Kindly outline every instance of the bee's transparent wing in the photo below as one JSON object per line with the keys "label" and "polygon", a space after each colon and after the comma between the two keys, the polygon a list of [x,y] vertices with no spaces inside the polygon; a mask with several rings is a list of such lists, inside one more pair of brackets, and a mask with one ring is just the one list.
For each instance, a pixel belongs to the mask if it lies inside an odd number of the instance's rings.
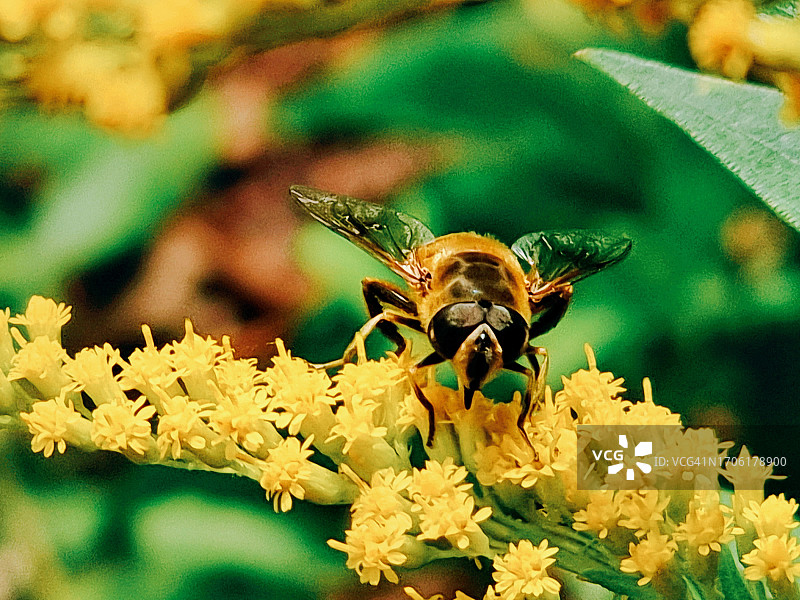
{"label": "bee's transparent wing", "polygon": [[546,231],[527,234],[516,241],[511,248],[524,266],[530,269],[529,280],[536,279],[535,273],[544,282],[574,282],[597,272],[622,260],[630,252],[632,245],[631,240],[625,236],[611,235],[599,232],[580,230],[570,231]]}
{"label": "bee's transparent wing", "polygon": [[295,201],[319,221],[377,258],[410,283],[417,283],[421,275],[418,267],[413,260],[413,249],[434,240],[434,235],[422,222],[410,216],[379,205],[342,195],[337,195],[305,186],[291,186],[290,191]]}

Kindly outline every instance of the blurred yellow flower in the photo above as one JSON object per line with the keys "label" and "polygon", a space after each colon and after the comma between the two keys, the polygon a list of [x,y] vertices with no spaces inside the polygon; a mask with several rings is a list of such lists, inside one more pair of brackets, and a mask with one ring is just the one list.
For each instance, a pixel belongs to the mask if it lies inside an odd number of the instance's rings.
{"label": "blurred yellow flower", "polygon": [[[427,599],[423,596],[412,587],[404,587],[403,590],[412,600],[444,600],[444,594],[435,594]],[[456,591],[454,600],[475,600],[461,591],[460,591]]]}
{"label": "blurred yellow flower", "polygon": [[755,8],[749,0],[710,0],[703,5],[692,24],[688,36],[689,48],[694,59],[700,68],[721,73],[727,77],[734,79],[744,79],[751,67],[755,56],[749,36],[750,23],[755,19]]}

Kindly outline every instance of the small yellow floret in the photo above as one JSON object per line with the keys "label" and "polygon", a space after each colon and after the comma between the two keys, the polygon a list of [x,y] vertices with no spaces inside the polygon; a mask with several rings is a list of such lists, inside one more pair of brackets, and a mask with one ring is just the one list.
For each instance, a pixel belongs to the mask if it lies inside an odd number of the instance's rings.
{"label": "small yellow floret", "polygon": [[613,490],[603,490],[590,492],[590,499],[585,509],[577,511],[574,515],[573,529],[580,531],[591,531],[596,533],[600,539],[606,539],[610,529],[616,527],[620,514],[620,507]]}
{"label": "small yellow floret", "polygon": [[[235,359],[223,360],[217,363],[214,367],[214,372],[220,391],[224,394],[238,394],[247,392],[256,386],[265,382],[264,373],[258,370],[257,365],[257,360],[253,358],[246,359]],[[223,344],[227,343],[227,338],[224,338]],[[232,350],[227,351],[232,354]]]}
{"label": "small yellow floret", "polygon": [[183,446],[185,446],[193,450],[203,450],[207,444],[205,437],[201,433],[201,428],[204,424],[202,418],[208,416],[211,412],[211,408],[185,396],[176,396],[171,398],[167,397],[162,399],[165,412],[159,416],[157,432],[157,445],[163,460],[168,454],[175,460],[181,458]]}
{"label": "small yellow floret", "polygon": [[263,411],[269,402],[266,389],[263,387],[251,388],[247,391],[219,398],[214,411],[209,416],[209,425],[213,431],[220,434],[225,441],[232,442],[226,449],[226,456],[229,460],[234,458],[236,444],[253,453],[258,453],[265,443],[280,440],[279,436],[269,421],[269,415]]}
{"label": "small yellow floret", "polygon": [[382,358],[376,361],[366,361],[359,364],[347,363],[333,378],[335,385],[335,390],[339,396],[346,399],[355,396],[376,400],[382,400],[386,392],[390,391],[405,379],[405,371],[400,367],[397,358]]}
{"label": "small yellow floret", "polygon": [[308,459],[314,454],[310,447],[313,437],[306,439],[301,445],[300,440],[294,437],[289,437],[277,446],[269,451],[268,457],[263,468],[260,484],[266,490],[267,498],[272,498],[275,511],[287,512],[292,506],[292,496],[301,500],[306,496],[302,483],[307,480],[311,473],[310,461]]}
{"label": "small yellow floret", "polygon": [[800,525],[794,518],[798,508],[798,504],[794,498],[787,500],[782,492],[779,496],[770,495],[761,504],[751,500],[748,506],[743,509],[743,516],[754,524],[758,536],[763,538],[788,534],[790,530]]}
{"label": "small yellow floret", "polygon": [[762,494],[766,480],[775,479],[785,479],[785,476],[773,475],[773,467],[765,462],[760,461],[757,456],[751,456],[747,447],[743,445],[736,461],[727,461],[725,467],[721,473],[734,487],[736,492],[757,491]]}
{"label": "small yellow floret", "polygon": [[485,554],[489,549],[488,538],[478,525],[491,516],[492,511],[491,507],[483,507],[475,512],[475,500],[472,495],[465,493],[460,493],[455,495],[441,497],[425,504],[414,503],[412,511],[421,513],[419,524],[421,532],[417,537],[421,540],[436,540],[445,539],[454,547],[471,555]]}
{"label": "small yellow floret", "polygon": [[734,539],[734,535],[743,534],[744,530],[733,525],[732,510],[728,507],[720,504],[718,492],[699,492],[691,502],[685,521],[678,526],[673,536],[676,541],[685,541],[702,556],[707,556],[711,551],[720,552],[722,544],[726,544]]}
{"label": "small yellow floret", "polygon": [[632,542],[628,545],[630,556],[621,560],[620,571],[627,573],[641,573],[642,577],[638,581],[638,585],[642,586],[648,583],[667,566],[677,549],[677,543],[667,535],[662,535],[652,531],[647,534],[647,537],[636,544]]}
{"label": "small yellow floret", "polygon": [[766,538],[759,538],[754,541],[755,549],[742,557],[742,562],[748,566],[744,569],[744,577],[750,580],[759,580],[765,578],[777,582],[785,578],[789,583],[793,583],[796,579],[800,578],[800,565],[796,562],[800,555],[800,549],[795,538],[785,534],[780,536],[772,535]]}
{"label": "small yellow floret", "polygon": [[156,348],[154,342],[150,328],[146,324],[142,328],[146,343],[145,347],[141,349],[135,349],[128,358],[128,364],[124,366],[120,379],[124,389],[136,389],[148,395],[152,403],[157,397],[153,390],[160,389],[169,393],[177,393],[180,389],[176,384],[178,379],[183,373],[182,369],[177,371],[173,369],[170,359],[171,350],[165,347],[160,350]]}
{"label": "small yellow floret", "polygon": [[121,451],[130,450],[136,454],[143,455],[149,450],[153,443],[150,420],[155,414],[157,409],[150,405],[145,406],[145,397],[140,397],[136,402],[126,399],[118,399],[100,406],[93,411],[92,415],[93,419],[91,433],[91,439],[101,449],[113,451]]}
{"label": "small yellow floret", "polygon": [[619,521],[619,525],[635,531],[636,537],[641,537],[650,532],[658,532],[659,526],[664,520],[664,511],[670,501],[670,496],[662,498],[658,490],[639,490],[635,491],[621,491],[618,495],[622,517]]}
{"label": "small yellow floret", "polygon": [[181,341],[172,343],[166,347],[169,362],[175,371],[181,372],[181,379],[189,394],[197,399],[209,400],[214,396],[213,379],[214,369],[220,360],[230,358],[225,354],[226,349],[210,336],[204,338],[194,332],[192,323],[188,318],[185,322],[185,336]]}
{"label": "small yellow floret", "polygon": [[16,329],[12,329],[16,340],[21,346],[20,350],[14,357],[8,375],[9,381],[26,379],[38,389],[44,397],[54,397],[58,395],[64,386],[72,382],[62,370],[62,365],[67,358],[67,354],[58,341],[53,340],[45,336],[40,336],[27,343]]}
{"label": "small yellow floret", "polygon": [[586,424],[592,424],[613,425],[626,423],[626,412],[632,403],[619,397],[626,390],[622,385],[624,378],[615,378],[611,372],[602,372],[597,369],[594,354],[587,344],[586,349],[590,369],[580,369],[568,378],[562,377],[563,389],[556,394],[555,401],[557,405],[568,407],[577,414],[579,423]]}
{"label": "small yellow floret", "polygon": [[493,590],[497,597],[503,600],[521,600],[529,598],[544,598],[556,600],[562,584],[548,575],[547,569],[557,561],[553,557],[558,551],[558,547],[548,547],[548,540],[544,539],[537,547],[528,540],[521,540],[518,545],[510,544],[508,552],[504,555],[495,557],[493,561],[494,570],[493,577],[496,583]]}
{"label": "small yellow floret", "polygon": [[411,499],[420,504],[430,503],[439,499],[469,491],[473,485],[469,483],[463,483],[468,473],[465,467],[455,464],[451,456],[442,462],[427,460],[424,469],[413,469],[412,482],[408,489]]}
{"label": "small yellow floret", "polygon": [[407,514],[402,513],[385,519],[370,519],[354,523],[350,529],[345,532],[345,543],[335,540],[328,540],[328,545],[337,550],[347,553],[347,567],[356,571],[362,583],[378,584],[382,576],[392,583],[398,583],[399,579],[392,567],[404,565],[408,556],[402,551],[408,540],[407,532],[412,527],[412,520]]}
{"label": "small yellow floret", "polygon": [[56,448],[59,453],[64,453],[73,427],[82,421],[83,417],[75,410],[72,402],[62,396],[53,399],[34,403],[30,413],[21,413],[20,416],[27,425],[30,432],[33,436],[31,444],[33,452],[43,452],[45,457],[50,457]]}
{"label": "small yellow floret", "polygon": [[171,363],[176,370],[184,370],[190,373],[197,373],[207,376],[212,372],[218,361],[225,353],[225,348],[209,336],[205,338],[195,333],[191,321],[187,319],[185,323],[185,336],[181,341],[172,343],[168,347],[171,351],[169,357]]}
{"label": "small yellow floret", "polygon": [[71,318],[71,307],[62,302],[57,305],[54,300],[35,295],[30,298],[25,312],[9,319],[9,323],[25,326],[28,334],[28,339],[32,340],[40,336],[44,336],[52,340],[61,342],[61,329]]}
{"label": "small yellow floret", "polygon": [[269,417],[278,428],[287,430],[290,435],[297,435],[306,417],[310,415],[316,415],[325,410],[330,411],[336,400],[330,395],[331,380],[324,371],[312,368],[305,360],[292,357],[285,347],[282,340],[277,339],[278,356],[272,358],[273,366],[264,373],[264,379],[273,397],[269,406]]}
{"label": "small yellow floret", "polygon": [[389,468],[373,474],[370,485],[365,488],[353,504],[351,509],[352,517],[355,521],[370,519],[386,518],[404,511],[410,506],[410,502],[401,495],[406,492],[411,482],[411,476],[406,470],[396,474],[393,469]]}
{"label": "small yellow floret", "polygon": [[657,425],[670,426],[678,428],[682,426],[680,414],[674,413],[664,406],[660,406],[654,403],[652,391],[652,386],[649,378],[644,378],[643,383],[644,401],[632,404],[629,409],[626,420],[626,425]]}
{"label": "small yellow floret", "polygon": [[64,372],[79,384],[78,389],[86,392],[98,406],[116,399],[124,399],[125,395],[113,371],[114,366],[123,364],[119,350],[114,349],[110,344],[106,344],[102,347],[87,348],[77,353],[74,358],[67,360],[63,368]]}
{"label": "small yellow floret", "polygon": [[387,427],[376,427],[374,421],[375,403],[359,398],[354,398],[346,405],[340,406],[335,414],[336,424],[331,428],[329,436],[326,441],[332,441],[340,438],[344,439],[343,453],[348,454],[357,440],[365,440],[370,438],[381,439],[387,435],[388,431]]}

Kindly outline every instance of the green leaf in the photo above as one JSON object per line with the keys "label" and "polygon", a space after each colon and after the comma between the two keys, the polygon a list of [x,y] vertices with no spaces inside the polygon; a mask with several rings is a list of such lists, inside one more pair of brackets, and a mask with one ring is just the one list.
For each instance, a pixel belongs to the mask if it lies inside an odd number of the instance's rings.
{"label": "green leaf", "polygon": [[649,105],[684,129],[696,142],[714,155],[756,193],[784,220],[795,228],[800,230],[800,129],[789,130],[776,117],[783,99],[779,91],[762,86],[736,82],[688,71],[615,51],[598,49],[587,49],[576,53],[579,58],[612,76]]}
{"label": "green leaf", "polygon": [[731,553],[730,546],[725,546],[720,553],[719,564],[719,581],[721,590],[726,600],[754,600],[748,591],[745,583],[742,577],[742,573],[737,566]]}
{"label": "green leaf", "polygon": [[800,10],[798,6],[798,0],[783,0],[785,1],[769,2],[760,7],[758,11],[760,15],[779,17],[796,18]]}
{"label": "green leaf", "polygon": [[692,578],[685,574],[682,578],[686,586],[686,598],[690,600],[706,600],[701,588],[694,582]]}

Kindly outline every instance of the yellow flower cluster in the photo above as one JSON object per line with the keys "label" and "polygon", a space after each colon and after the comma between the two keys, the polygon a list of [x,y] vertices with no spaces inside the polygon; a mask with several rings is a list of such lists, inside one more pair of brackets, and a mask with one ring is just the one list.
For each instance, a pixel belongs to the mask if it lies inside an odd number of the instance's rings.
{"label": "yellow flower cluster", "polygon": [[633,19],[644,31],[659,32],[670,22],[679,21],[689,26],[688,45],[693,58],[700,68],[736,80],[744,79],[750,72],[757,71],[758,78],[773,83],[784,92],[786,99],[782,116],[788,121],[800,121],[800,23],[795,19],[757,15],[756,6],[762,3],[751,0],[572,0],[588,13],[603,19],[616,30],[623,29],[627,20]]}
{"label": "yellow flower cluster", "polygon": [[[188,321],[185,338],[157,349],[146,326],[144,347],[125,359],[109,345],[83,350],[70,358],[60,345],[60,330],[70,317],[68,308],[35,296],[24,315],[0,315],[0,427],[15,421],[30,431],[32,449],[47,456],[73,448],[120,452],[136,462],[190,467],[246,476],[260,482],[276,511],[290,511],[295,500],[351,505],[351,523],[342,540],[330,540],[328,545],[346,554],[346,563],[364,583],[399,582],[401,572],[440,558],[467,557],[492,567],[494,584],[487,589],[484,600],[558,599],[565,570],[630,598],[719,598],[720,570],[740,559],[741,586],[758,586],[778,598],[798,598],[800,549],[793,535],[797,503],[782,496],[764,497],[763,486],[773,470],[744,450],[723,469],[666,459],[686,453],[715,458],[730,449],[709,430],[683,430],[679,416],[654,403],[649,381],[645,380],[643,402],[625,400],[623,380],[600,370],[587,346],[588,368],[563,378],[561,391],[548,391],[525,425],[526,442],[516,424],[521,397],[497,404],[478,393],[468,411],[458,393],[429,380],[424,390],[434,407],[437,428],[428,447],[428,419],[406,378],[411,356],[367,360],[360,344],[358,363],[346,365],[333,376],[290,354],[279,339],[273,365],[261,372],[251,360],[236,359],[227,338],[220,342],[197,335]],[[619,474],[595,461],[585,473],[581,467],[606,440],[583,429],[627,427],[652,438],[658,432],[663,469],[637,473],[633,488],[620,486]],[[720,473],[735,490],[726,496],[719,490]],[[405,588],[411,598],[423,598],[413,588]]]}
{"label": "yellow flower cluster", "polygon": [[7,42],[0,53],[0,91],[15,84],[22,87],[24,94],[50,107],[79,106],[97,125],[130,133],[146,133],[159,123],[170,104],[192,75],[198,52],[218,46],[217,53],[222,53],[223,42],[247,20],[268,6],[288,8],[306,3],[301,0],[144,0],[133,2],[121,0],[4,0],[0,16],[0,40]]}
{"label": "yellow flower cluster", "polygon": [[[144,326],[145,348],[135,350],[126,361],[109,345],[85,349],[70,358],[60,344],[60,329],[69,319],[69,309],[40,297],[32,298],[25,314],[12,317],[7,309],[0,314],[0,413],[19,417],[32,434],[31,449],[48,457],[73,445],[87,451],[102,450],[118,451],[136,462],[169,464],[239,474],[259,480],[278,510],[290,510],[293,498],[308,498],[318,503],[353,501],[357,486],[347,477],[311,463],[313,434],[303,438],[281,435],[274,422],[282,423],[287,394],[279,382],[287,376],[286,369],[299,364],[311,379],[328,378],[303,362],[290,358],[283,347],[275,367],[265,372],[257,370],[254,359],[236,359],[226,338],[221,343],[197,335],[187,320],[185,339],[157,349],[148,328]],[[319,396],[326,399],[327,383]],[[287,420],[281,428],[292,428]]]}

